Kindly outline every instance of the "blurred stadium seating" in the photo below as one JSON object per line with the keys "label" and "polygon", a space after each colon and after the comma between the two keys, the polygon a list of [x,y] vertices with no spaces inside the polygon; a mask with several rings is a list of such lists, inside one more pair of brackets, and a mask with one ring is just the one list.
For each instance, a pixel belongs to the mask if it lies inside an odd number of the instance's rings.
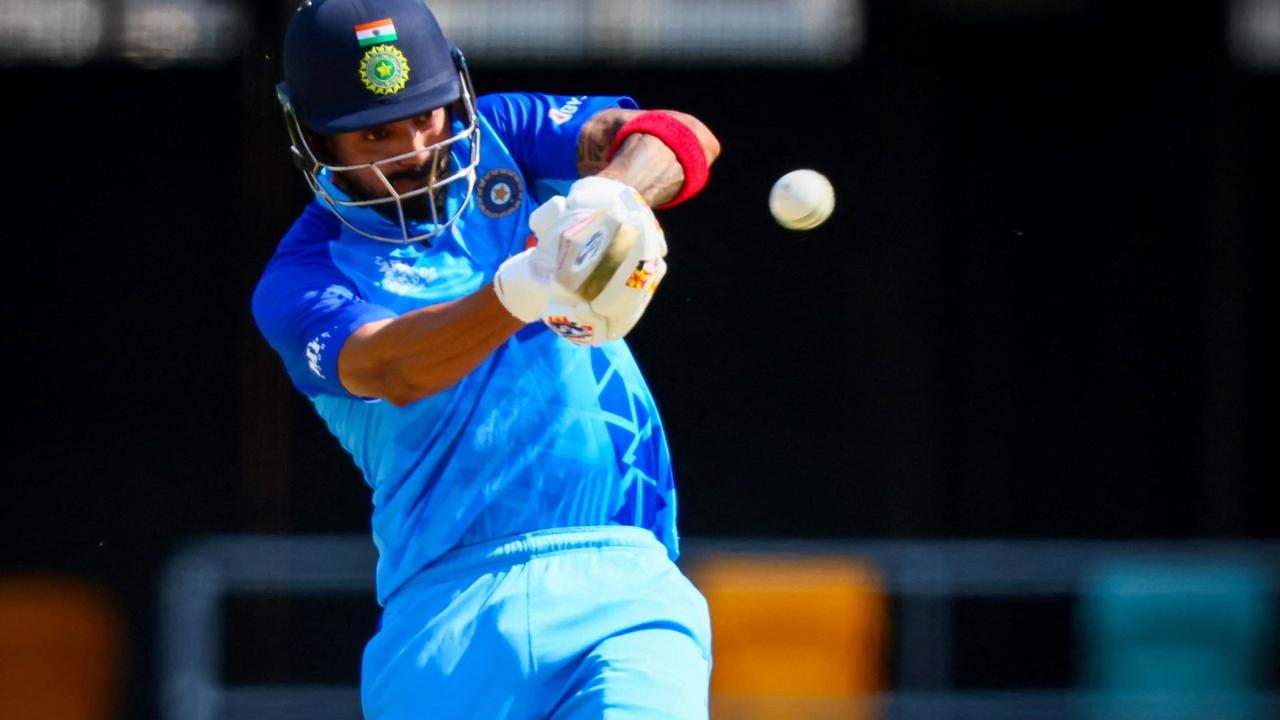
{"label": "blurred stadium seating", "polygon": [[118,710],[125,633],[122,618],[111,595],[99,585],[71,576],[0,575],[0,718],[20,720],[110,720]]}
{"label": "blurred stadium seating", "polygon": [[887,601],[877,570],[869,564],[844,556],[727,553],[705,555],[687,572],[706,597],[711,611],[714,664],[712,680],[713,711],[717,716],[785,720],[791,718],[862,718],[857,698],[883,690],[889,628]]}
{"label": "blurred stadium seating", "polygon": [[[712,606],[715,659],[712,706],[715,720],[830,718],[898,720],[1026,720],[1208,717],[1247,720],[1280,717],[1280,698],[1273,671],[1280,541],[862,541],[794,542],[686,539],[681,563]],[[165,720],[359,718],[358,689],[340,685],[230,685],[223,681],[225,633],[222,610],[226,597],[251,593],[365,593],[372,604],[373,545],[363,536],[218,536],[194,540],[171,558],[161,598]],[[967,687],[956,681],[957,601],[976,597],[1007,604],[1043,597],[1071,598],[1078,612],[1072,622],[1079,637],[1078,682],[1069,687]],[[1172,681],[1177,672],[1190,673],[1171,694],[1154,680]],[[1046,637],[1062,629],[1043,627]]]}
{"label": "blurred stadium seating", "polygon": [[1265,567],[1237,562],[1226,564],[1200,565],[1174,565],[1158,562],[1111,564],[1100,567],[1084,580],[1079,624],[1085,685],[1118,700],[1096,717],[1120,719],[1131,716],[1124,706],[1124,698],[1147,695],[1166,698],[1170,707],[1162,717],[1173,719],[1261,720],[1265,717],[1254,699],[1266,686],[1276,654],[1274,589]]}

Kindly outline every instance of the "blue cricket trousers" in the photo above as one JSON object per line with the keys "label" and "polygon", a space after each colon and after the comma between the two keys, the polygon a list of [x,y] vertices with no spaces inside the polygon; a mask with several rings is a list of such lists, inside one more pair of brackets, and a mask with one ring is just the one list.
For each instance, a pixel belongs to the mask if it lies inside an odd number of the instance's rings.
{"label": "blue cricket trousers", "polygon": [[667,556],[666,550],[647,529],[609,526],[540,531],[457,549],[413,579],[387,601],[380,628],[365,649],[362,673],[362,700],[367,720],[480,719],[543,720],[707,720],[710,664],[710,623],[705,599]]}

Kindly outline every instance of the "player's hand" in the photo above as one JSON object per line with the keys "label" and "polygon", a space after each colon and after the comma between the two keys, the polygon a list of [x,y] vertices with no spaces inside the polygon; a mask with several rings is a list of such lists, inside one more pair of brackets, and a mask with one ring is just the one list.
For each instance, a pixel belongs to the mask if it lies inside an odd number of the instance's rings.
{"label": "player's hand", "polygon": [[555,212],[538,210],[529,222],[542,247],[557,237],[556,265],[552,277],[550,299],[542,315],[545,323],[569,341],[582,345],[598,345],[624,337],[641,318],[666,270],[664,258],[667,248],[664,235],[650,208],[634,189],[620,182],[602,177],[588,177],[575,182],[563,204],[555,204]]}
{"label": "player's hand", "polygon": [[549,232],[565,213],[565,197],[556,196],[531,213],[530,224],[538,241],[535,246],[513,256],[504,261],[495,274],[494,289],[501,302],[513,316],[527,323],[541,319],[551,295],[551,277],[559,263],[558,239]]}

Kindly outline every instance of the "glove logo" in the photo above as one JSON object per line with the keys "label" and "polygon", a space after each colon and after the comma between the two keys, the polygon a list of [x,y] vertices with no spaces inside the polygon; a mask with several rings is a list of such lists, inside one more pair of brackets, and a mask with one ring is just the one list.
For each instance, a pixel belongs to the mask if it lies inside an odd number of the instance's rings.
{"label": "glove logo", "polygon": [[550,316],[545,319],[545,323],[559,335],[572,342],[579,343],[590,339],[594,334],[593,326],[579,324],[565,316]]}
{"label": "glove logo", "polygon": [[476,196],[480,208],[485,215],[492,218],[502,218],[518,210],[523,198],[523,190],[520,178],[514,171],[504,168],[497,168],[485,174],[477,184]]}
{"label": "glove logo", "polygon": [[603,247],[605,232],[603,229],[597,229],[583,244],[581,249],[575,258],[573,267],[577,269],[583,266],[597,255]]}
{"label": "glove logo", "polygon": [[406,86],[410,71],[408,60],[395,46],[382,44],[371,47],[362,58],[360,68],[361,79],[366,89],[378,95],[389,95],[397,93]]}
{"label": "glove logo", "polygon": [[641,260],[626,282],[627,287],[646,290],[651,293],[655,292],[656,288],[656,281],[654,281],[654,274],[645,268],[646,261]]}

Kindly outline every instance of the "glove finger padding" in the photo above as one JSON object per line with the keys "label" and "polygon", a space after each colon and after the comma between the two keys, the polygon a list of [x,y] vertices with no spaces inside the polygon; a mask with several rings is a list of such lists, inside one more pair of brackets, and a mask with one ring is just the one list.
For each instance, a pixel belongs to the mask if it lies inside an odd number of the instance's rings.
{"label": "glove finger padding", "polygon": [[634,188],[619,181],[598,176],[589,176],[573,183],[566,198],[564,206],[566,212],[584,211],[601,211],[622,224],[630,224],[640,228],[652,228],[657,234],[661,246],[658,255],[665,256],[667,248],[656,218],[651,208]]}
{"label": "glove finger padding", "polygon": [[559,246],[558,238],[550,233],[565,212],[565,197],[556,196],[534,210],[530,217],[529,224],[537,239],[536,245],[509,258],[501,264],[494,276],[494,291],[507,310],[515,317],[525,322],[532,322],[542,318],[551,292],[551,276],[559,262],[557,253]]}
{"label": "glove finger padding", "polygon": [[566,212],[566,200],[564,196],[556,195],[532,211],[528,222],[530,229],[535,236],[540,257],[553,267],[558,264],[558,235],[554,234],[554,230]]}
{"label": "glove finger padding", "polygon": [[595,346],[624,337],[641,318],[666,270],[664,258],[667,248],[664,235],[653,213],[636,190],[619,181],[593,176],[576,181],[566,198],[554,198],[536,210],[529,223],[539,241],[539,251],[555,246],[551,296],[543,313],[544,323],[574,344]]}
{"label": "glove finger padding", "polygon": [[509,258],[500,265],[494,277],[493,289],[500,301],[513,316],[526,323],[532,322],[543,316],[549,293],[551,266],[539,261],[536,255],[536,248],[530,248]]}
{"label": "glove finger padding", "polygon": [[[617,250],[608,258],[614,268],[600,284],[600,290],[587,300],[592,311],[609,320],[608,331],[609,339],[617,339],[629,332],[643,314],[667,270],[666,264],[653,237],[647,237],[640,229],[630,225],[622,225],[610,250]],[[606,265],[603,261],[589,280],[605,277],[600,269]]]}
{"label": "glove finger padding", "polygon": [[546,306],[543,322],[564,339],[574,344],[584,346],[598,346],[609,341],[608,319],[594,313],[585,302],[576,302],[574,298],[560,295]]}
{"label": "glove finger padding", "polygon": [[598,251],[594,266],[589,268],[573,292],[559,283],[560,273],[554,279],[560,291],[547,308],[545,322],[565,338],[577,344],[597,345],[624,337],[639,321],[668,269],[660,252],[663,248],[660,231],[647,233],[632,225],[617,225],[617,230],[604,249]]}

